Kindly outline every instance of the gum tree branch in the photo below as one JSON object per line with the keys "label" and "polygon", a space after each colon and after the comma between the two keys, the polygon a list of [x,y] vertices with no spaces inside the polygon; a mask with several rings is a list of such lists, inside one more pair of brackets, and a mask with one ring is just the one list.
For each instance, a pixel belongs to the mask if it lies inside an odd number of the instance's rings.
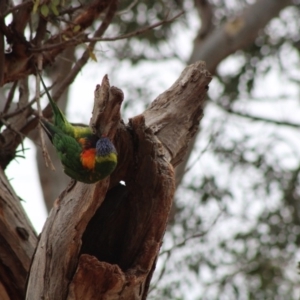
{"label": "gum tree branch", "polygon": [[[22,207],[20,200],[11,188],[8,180],[2,170],[0,170],[0,205],[1,209],[0,220],[0,281],[5,289],[6,293],[11,299],[18,300],[23,300],[25,295],[26,280],[31,261],[37,242],[37,237]],[[0,288],[0,299],[6,299],[4,292]]]}
{"label": "gum tree branch", "polygon": [[[197,129],[202,113],[207,86],[211,79],[202,62],[197,62],[184,70],[177,81],[166,91],[160,95],[144,113],[132,118],[126,126],[120,118],[119,104],[123,96],[119,89],[110,86],[106,76],[103,80],[102,85],[97,87],[95,96],[96,102],[91,124],[97,132],[106,133],[113,139],[118,152],[118,165],[111,177],[92,185],[88,185],[74,182],[60,195],[53,208],[43,230],[33,261],[28,282],[27,299],[33,300],[42,298],[57,299],[112,299],[146,299],[149,287],[169,215],[175,189],[173,166],[179,163],[183,156],[188,143]],[[103,117],[109,123],[100,123]],[[126,185],[121,185],[119,181],[124,181]]]}

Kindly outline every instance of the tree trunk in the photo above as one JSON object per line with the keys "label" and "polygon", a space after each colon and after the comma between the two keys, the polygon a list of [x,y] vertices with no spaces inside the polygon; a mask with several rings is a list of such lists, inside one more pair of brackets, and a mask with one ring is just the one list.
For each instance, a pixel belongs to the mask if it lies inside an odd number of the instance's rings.
{"label": "tree trunk", "polygon": [[37,243],[37,237],[21,205],[20,200],[11,187],[9,182],[0,168],[0,252],[0,299],[4,299],[23,300],[25,295],[26,279],[30,265],[31,260]]}
{"label": "tree trunk", "polygon": [[[114,87],[110,87],[106,76],[103,80],[101,87],[97,87],[95,94],[96,101],[91,122],[91,127],[106,133],[110,138],[114,138],[114,143],[118,151],[118,166],[110,178],[91,185],[72,182],[56,201],[44,228],[34,256],[29,276],[26,299],[146,299],[149,286],[164,233],[175,189],[175,181],[173,169],[181,160],[186,150],[189,141],[196,132],[202,113],[207,86],[211,79],[202,62],[198,62],[186,68],[172,87],[158,97],[144,113],[131,119],[127,126],[120,119],[119,107],[122,100],[122,92]],[[124,181],[125,185],[119,184]]]}

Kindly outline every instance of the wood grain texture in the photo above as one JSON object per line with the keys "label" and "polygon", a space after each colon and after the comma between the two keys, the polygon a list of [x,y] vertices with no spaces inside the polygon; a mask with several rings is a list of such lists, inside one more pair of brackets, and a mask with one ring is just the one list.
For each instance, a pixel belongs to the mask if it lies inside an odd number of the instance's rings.
{"label": "wood grain texture", "polygon": [[[102,81],[101,85],[97,85],[95,92],[95,96],[92,117],[90,121],[90,126],[93,130],[93,132],[99,136],[106,136],[112,139],[115,135],[121,118],[120,111],[121,105],[124,98],[123,92],[119,89],[115,87],[111,87],[107,75],[105,75]],[[105,113],[107,110],[111,112],[110,114]]]}
{"label": "wood grain texture", "polygon": [[[95,299],[146,299],[149,286],[161,244],[173,198],[175,186],[173,168],[169,161],[178,161],[184,153],[190,139],[196,132],[202,113],[207,86],[211,79],[202,62],[198,62],[185,70],[173,86],[158,97],[144,113],[130,120],[128,129],[131,133],[133,148],[132,156],[127,156],[127,171],[123,179],[127,186],[120,185],[113,187],[108,193],[104,202],[90,222],[83,236],[83,243],[78,267],[70,287],[68,299],[83,299],[83,295],[89,295]],[[96,275],[99,280],[97,284],[91,284]],[[95,269],[90,266],[95,264]]]}
{"label": "wood grain texture", "polygon": [[[107,78],[103,78],[102,87],[97,87],[95,99],[103,99],[95,105],[94,114],[91,120],[91,124],[99,135],[105,132],[114,140],[118,153],[118,166],[110,178],[93,185],[74,183],[62,193],[51,212],[43,231],[33,261],[28,284],[27,299],[64,299],[146,299],[150,283],[165,230],[175,190],[175,183],[173,167],[182,157],[189,141],[195,132],[202,113],[207,86],[211,79],[202,61],[186,68],[172,87],[158,97],[144,113],[132,118],[126,126],[120,119],[119,107],[123,96],[120,90],[110,86]],[[119,183],[122,179],[125,185]],[[103,117],[107,122],[102,122]]]}
{"label": "wood grain texture", "polygon": [[[173,167],[164,158],[161,145],[150,129],[146,128],[143,116],[139,116],[131,120],[130,125],[134,133],[133,140],[135,145],[134,161],[125,178],[126,186],[119,186],[112,189],[107,195],[106,199],[89,224],[84,234],[79,266],[70,286],[68,299],[80,299],[85,294],[95,297],[89,299],[141,299],[148,294],[145,288],[145,283],[155,264],[165,230],[167,218],[173,198],[175,188]],[[98,284],[91,284],[91,280],[97,272]],[[91,262],[96,258],[95,269],[91,267]]]}
{"label": "wood grain texture", "polygon": [[81,237],[93,213],[102,202],[105,196],[109,183],[109,179],[105,179],[99,184],[88,185],[72,181],[69,186],[60,196],[57,200],[47,220],[41,235],[31,268],[27,289],[26,299],[34,300],[35,299],[66,299],[68,285],[74,274],[75,269],[81,244]]}
{"label": "wood grain texture", "polygon": [[[109,186],[109,177],[95,184],[89,185],[73,181],[59,197],[49,215],[41,235],[33,261],[28,282],[26,299],[34,300],[35,299],[66,299],[68,286],[75,272],[78,261],[78,256],[81,245],[81,239],[88,223],[99,206],[103,202]],[[109,104],[110,101],[116,101],[115,97],[111,97],[103,105],[102,109],[103,115],[113,116],[115,112],[116,118],[120,117],[120,113],[114,109],[114,106]],[[103,125],[102,130],[107,131],[106,126],[112,128],[111,123]],[[105,88],[110,93],[110,87],[106,85]],[[117,126],[120,122],[120,118],[118,122],[113,123]],[[117,129],[112,129],[114,133]]]}
{"label": "wood grain texture", "polygon": [[37,243],[37,237],[21,205],[20,200],[11,188],[10,184],[0,168],[0,280],[1,284],[0,293],[0,299],[4,299],[8,295],[10,299],[19,300],[17,299],[23,300],[25,295],[26,279],[29,270],[31,259]]}
{"label": "wood grain texture", "polygon": [[150,127],[164,146],[168,153],[166,154],[173,166],[176,166],[182,159],[191,138],[196,132],[199,126],[199,122],[203,115],[204,98],[208,89],[208,85],[211,80],[211,76],[205,67],[205,62],[199,61],[187,67],[186,67],[175,83],[167,90],[157,97],[143,114],[146,120],[146,125]]}

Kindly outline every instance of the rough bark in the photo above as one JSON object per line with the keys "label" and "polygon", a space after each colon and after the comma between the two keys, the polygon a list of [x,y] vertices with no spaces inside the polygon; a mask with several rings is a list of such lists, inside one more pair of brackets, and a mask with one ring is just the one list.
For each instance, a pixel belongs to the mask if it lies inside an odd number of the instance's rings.
{"label": "rough bark", "polygon": [[20,94],[18,103],[15,107],[15,111],[21,111],[17,116],[12,117],[8,120],[2,119],[1,122],[7,127],[1,132],[0,147],[0,165],[4,170],[9,163],[16,155],[16,149],[20,144],[23,141],[24,137],[21,133],[21,129],[27,122],[27,120],[32,111],[32,108],[27,106],[29,99],[28,82],[28,77],[19,81],[19,94]]}
{"label": "rough bark", "polygon": [[0,253],[0,299],[10,299],[19,300],[17,299],[23,300],[25,295],[26,279],[31,261],[37,242],[37,237],[21,205],[20,200],[10,186],[10,184],[1,169],[0,172]]}
{"label": "rough bark", "polygon": [[[61,195],[52,210],[42,233],[33,261],[28,282],[27,299],[94,299],[145,299],[166,226],[175,188],[173,168],[181,159],[190,139],[196,131],[201,117],[207,86],[211,78],[201,61],[186,68],[173,86],[157,98],[143,114],[132,118],[126,127],[119,118],[119,110],[114,110],[123,97],[117,88],[110,87],[106,78],[102,82],[100,94],[98,87],[96,91],[105,104],[100,110],[96,108],[90,124],[96,124],[96,131],[100,125],[100,132],[106,132],[111,138],[115,134],[114,140],[118,153],[119,164],[117,168],[110,178],[93,185],[75,183],[67,188]],[[108,118],[108,124],[97,123],[99,112]],[[121,180],[125,182],[125,186],[118,183]]]}

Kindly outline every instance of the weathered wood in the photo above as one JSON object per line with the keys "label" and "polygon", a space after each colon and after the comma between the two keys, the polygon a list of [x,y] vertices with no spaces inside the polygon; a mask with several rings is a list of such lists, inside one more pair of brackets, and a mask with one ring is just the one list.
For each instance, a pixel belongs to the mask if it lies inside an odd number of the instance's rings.
{"label": "weathered wood", "polygon": [[[132,118],[126,127],[118,117],[119,109],[114,109],[120,102],[113,100],[116,95],[122,96],[116,88],[110,87],[108,80],[104,77],[102,99],[106,99],[99,108],[96,104],[91,123],[97,132],[115,135],[115,144],[119,154],[119,165],[109,180],[101,181],[95,185],[77,184],[68,188],[59,198],[46,223],[34,257],[29,279],[27,298],[31,300],[40,299],[146,299],[149,285],[161,244],[173,198],[175,188],[173,167],[182,157],[189,141],[195,132],[201,117],[207,86],[211,79],[203,63],[199,62],[186,68],[173,86],[158,97],[145,113]],[[104,125],[98,116],[100,113],[109,123]],[[108,101],[115,101],[116,105],[110,105]],[[125,186],[119,184],[120,179],[125,182]],[[111,91],[116,89],[117,93]]]}
{"label": "weathered wood", "polygon": [[157,97],[143,114],[145,117],[146,125],[150,127],[162,143],[167,151],[167,157],[171,162],[174,167],[179,164],[182,159],[190,140],[195,134],[199,126],[199,122],[203,115],[204,98],[208,89],[208,85],[211,80],[211,75],[206,69],[204,62],[199,61],[186,67],[180,76],[170,88]]}
{"label": "weathered wood", "polygon": [[2,170],[0,168],[0,283],[1,281],[0,296],[1,299],[6,299],[5,293],[13,300],[23,300],[25,296],[26,278],[29,270],[31,259],[37,243],[37,237],[21,205],[20,200],[16,194],[15,194]]}
{"label": "weathered wood", "polygon": [[60,196],[56,201],[54,206],[47,220],[40,238],[30,271],[30,275],[28,283],[26,299],[34,300],[35,299],[65,299],[68,285],[74,274],[77,262],[77,258],[80,248],[82,235],[88,222],[97,208],[102,202],[105,196],[109,183],[109,179],[101,181],[101,184],[88,185],[72,181],[69,186]]}
{"label": "weathered wood", "polygon": [[126,280],[124,274],[118,265],[113,265],[105,262],[101,262],[94,257],[89,255],[83,254],[80,258],[77,271],[71,284],[69,291],[68,300],[91,299],[102,299],[105,293],[107,297],[106,299],[111,299],[110,295],[114,297],[117,293],[121,293],[124,287]]}
{"label": "weathered wood", "polygon": [[[107,75],[105,75],[102,81],[101,85],[96,85],[94,104],[93,110],[92,117],[90,121],[90,126],[93,130],[93,132],[99,136],[107,136],[112,139],[115,135],[121,118],[120,111],[121,105],[124,97],[123,92],[119,89],[115,87],[110,87],[109,81]],[[111,113],[107,115],[106,111],[110,111]]]}
{"label": "weathered wood", "polygon": [[[139,299],[148,294],[144,284],[152,269],[159,251],[175,189],[173,168],[164,158],[161,145],[150,130],[145,127],[143,116],[139,116],[131,120],[130,124],[133,132],[133,141],[136,145],[134,154],[135,160],[125,179],[126,185],[118,188],[118,192],[109,193],[103,204],[89,225],[83,239],[81,252],[90,254],[81,256],[78,268],[70,287],[68,299],[80,299],[83,294],[94,295],[95,299]],[[92,256],[98,257],[99,262],[91,269]],[[97,272],[98,280],[97,284],[91,284],[90,280],[94,277]]]}
{"label": "weathered wood", "polygon": [[[34,255],[29,277],[26,298],[31,300],[38,299],[66,299],[68,286],[75,272],[78,261],[78,255],[81,245],[81,237],[89,221],[92,217],[94,213],[104,200],[109,184],[109,179],[105,179],[96,184],[88,185],[72,181],[65,191],[59,197],[49,215],[40,238],[35,255]],[[114,107],[110,105],[106,105],[103,109],[103,113],[111,116],[115,113],[120,116],[119,112],[115,112]],[[115,96],[107,101],[116,101]],[[106,131],[105,124],[101,130]]]}
{"label": "weathered wood", "polygon": [[[196,131],[201,117],[207,85],[211,79],[203,63],[200,62],[187,68],[173,86],[167,91],[161,95],[157,99],[144,114],[147,118],[146,121],[159,136],[159,140],[153,135],[153,131],[143,124],[144,116],[142,115],[132,119],[130,123],[134,147],[133,154],[134,160],[128,169],[125,178],[126,186],[117,186],[109,192],[104,202],[90,222],[84,234],[81,253],[89,253],[81,255],[77,271],[70,286],[68,300],[79,299],[85,295],[99,299],[146,299],[148,290],[167,220],[174,193],[174,182],[173,171],[166,158],[177,161],[181,158],[189,140]],[[96,276],[99,280],[97,284],[90,284]],[[163,145],[169,145],[167,152]],[[180,144],[180,140],[184,140],[185,144]],[[167,126],[170,122],[174,126]]]}

